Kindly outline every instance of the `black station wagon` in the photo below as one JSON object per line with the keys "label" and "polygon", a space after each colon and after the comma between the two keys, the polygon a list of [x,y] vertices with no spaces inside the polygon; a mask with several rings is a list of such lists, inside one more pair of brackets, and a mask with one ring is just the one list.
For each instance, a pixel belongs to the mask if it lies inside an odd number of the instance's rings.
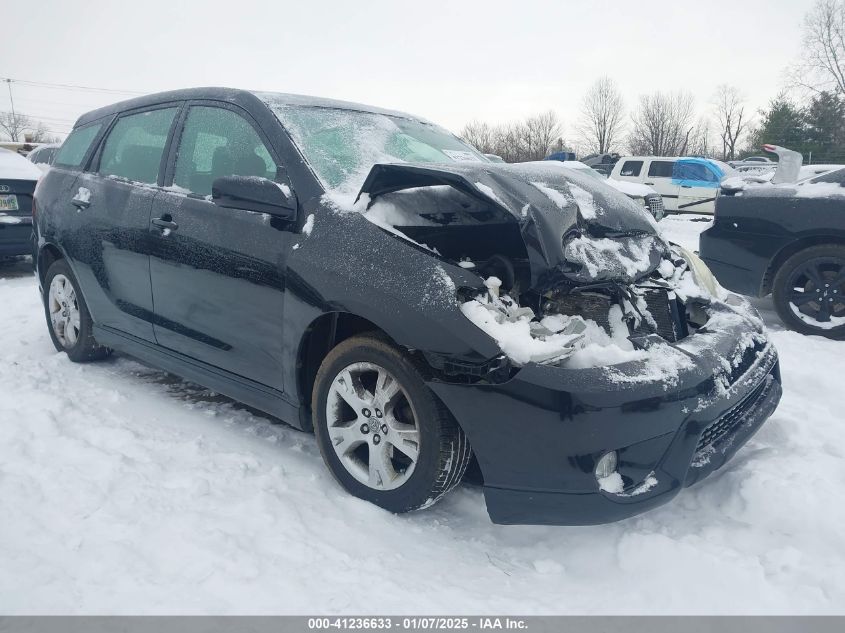
{"label": "black station wagon", "polygon": [[170,92],[134,99],[80,117],[35,191],[34,250],[48,327],[55,346],[75,361],[102,359],[114,349],[216,390],[316,435],[323,458],[338,482],[350,493],[396,513],[427,507],[459,483],[468,469],[483,486],[489,515],[499,523],[589,524],[617,520],[663,503],[725,463],[774,411],[781,393],[777,355],[758,317],[744,300],[721,289],[698,256],[664,241],[648,212],[602,182],[551,162],[510,165],[492,162],[449,132],[416,117],[356,104],[290,95],[211,88]]}

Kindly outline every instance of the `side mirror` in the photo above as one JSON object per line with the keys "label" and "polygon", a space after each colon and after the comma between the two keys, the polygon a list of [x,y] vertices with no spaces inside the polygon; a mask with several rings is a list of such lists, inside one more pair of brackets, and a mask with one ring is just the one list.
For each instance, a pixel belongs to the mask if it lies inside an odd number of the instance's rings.
{"label": "side mirror", "polygon": [[212,199],[215,204],[222,207],[265,213],[290,221],[296,220],[297,202],[295,196],[288,187],[264,178],[253,176],[226,176],[214,180],[212,186]]}

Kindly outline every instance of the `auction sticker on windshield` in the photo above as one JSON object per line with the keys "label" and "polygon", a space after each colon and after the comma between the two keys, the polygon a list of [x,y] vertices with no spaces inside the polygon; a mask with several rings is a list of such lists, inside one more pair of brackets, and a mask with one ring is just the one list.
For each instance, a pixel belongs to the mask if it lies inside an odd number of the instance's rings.
{"label": "auction sticker on windshield", "polygon": [[0,211],[15,211],[19,210],[18,202],[16,195],[0,195]]}
{"label": "auction sticker on windshield", "polygon": [[442,153],[446,155],[454,161],[463,162],[480,162],[479,157],[469,151],[442,149]]}

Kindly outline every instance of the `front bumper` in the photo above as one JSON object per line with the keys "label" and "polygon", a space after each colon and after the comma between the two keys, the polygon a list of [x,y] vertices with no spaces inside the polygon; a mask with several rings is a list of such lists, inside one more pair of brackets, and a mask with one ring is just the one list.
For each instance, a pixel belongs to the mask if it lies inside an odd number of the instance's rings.
{"label": "front bumper", "polygon": [[[676,381],[620,380],[604,368],[572,370],[529,363],[506,383],[463,385],[433,382],[429,385],[453,413],[468,436],[484,478],[484,492],[489,514],[494,523],[580,525],[606,523],[632,516],[669,501],[684,487],[691,485],[722,466],[773,413],[782,394],[777,353],[768,341],[746,350],[738,364],[732,368],[727,386],[714,378],[725,371],[724,359],[734,357],[741,332],[725,330],[711,334],[708,346],[686,352],[695,360],[694,366],[678,374]],[[618,451],[618,471],[625,485],[619,494],[601,490],[593,472],[598,459],[610,450]],[[646,367],[633,365],[628,372],[645,374]]]}

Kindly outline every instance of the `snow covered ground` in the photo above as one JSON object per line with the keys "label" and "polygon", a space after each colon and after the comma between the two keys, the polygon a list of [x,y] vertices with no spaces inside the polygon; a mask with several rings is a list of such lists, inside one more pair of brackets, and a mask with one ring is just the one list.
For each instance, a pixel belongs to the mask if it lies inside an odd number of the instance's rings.
{"label": "snow covered ground", "polygon": [[[781,354],[785,394],[778,412],[727,466],[668,505],[625,522],[597,527],[503,527],[488,522],[480,489],[464,486],[429,511],[396,517],[344,494],[323,467],[313,438],[175,378],[120,356],[98,364],[75,365],[52,349],[28,261],[0,269],[0,613],[615,613],[845,613],[845,398],[842,393],[845,343],[783,331],[767,300],[758,302]],[[670,217],[661,224],[670,236],[693,249],[705,223]]]}

